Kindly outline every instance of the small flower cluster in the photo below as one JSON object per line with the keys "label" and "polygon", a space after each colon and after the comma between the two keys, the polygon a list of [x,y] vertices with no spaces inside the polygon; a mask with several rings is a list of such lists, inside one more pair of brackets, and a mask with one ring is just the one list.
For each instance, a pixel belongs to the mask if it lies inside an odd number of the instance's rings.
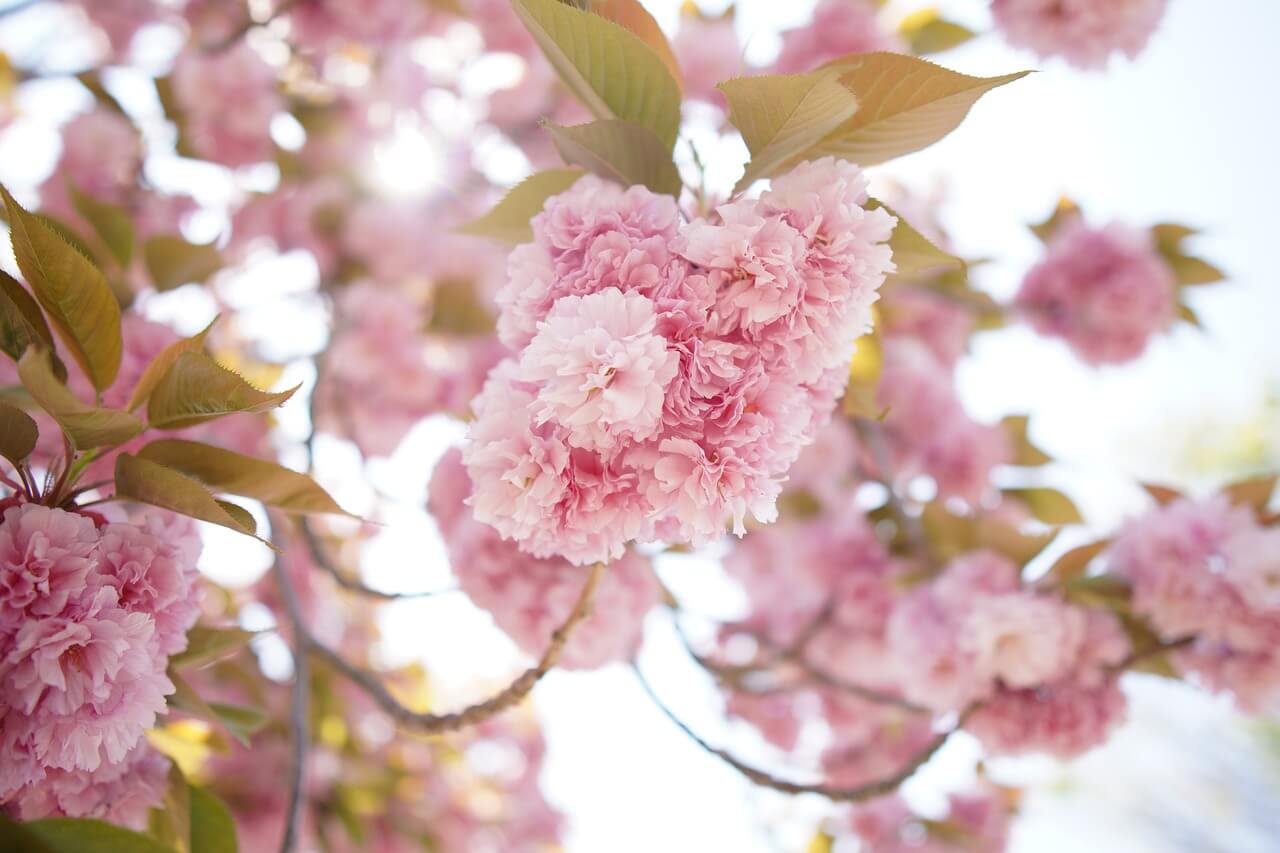
{"label": "small flower cluster", "polygon": [[1129,523],[1108,553],[1110,569],[1132,585],[1133,609],[1148,620],[1163,642],[1195,641],[1172,656],[1175,668],[1214,689],[1230,692],[1241,706],[1250,711],[1261,711],[1280,691],[1280,528],[1260,526],[1250,508],[1232,505],[1224,494],[1202,500],[1180,499]]}
{"label": "small flower cluster", "polygon": [[775,72],[781,74],[806,73],[827,62],[849,54],[876,52],[906,52],[907,45],[880,20],[878,4],[872,0],[823,0],[817,6],[811,20],[802,27],[786,31],[782,35],[782,49],[775,63]]}
{"label": "small flower cluster", "polygon": [[1114,224],[1103,228],[1091,228],[1077,218],[1064,223],[1053,235],[1044,258],[1027,273],[1014,304],[1039,333],[1064,339],[1082,359],[1093,365],[1129,362],[1144,352],[1151,337],[1169,326],[1174,318],[1176,302],[1174,274],[1157,252],[1150,232]]}
{"label": "small flower cluster", "polygon": [[1121,53],[1132,59],[1143,50],[1162,19],[1168,0],[992,0],[992,11],[996,25],[1012,45],[1029,49],[1044,57],[1057,56],[1082,69],[1099,69],[1104,67],[1113,53]]}
{"label": "small flower cluster", "polygon": [[855,165],[829,158],[798,165],[761,196],[720,205],[713,217],[680,226],[675,201],[637,186],[625,190],[589,175],[549,202],[533,221],[534,241],[516,248],[509,261],[510,282],[499,294],[499,336],[519,354],[498,365],[474,405],[476,417],[463,457],[473,481],[476,517],[536,556],[560,555],[577,564],[620,557],[628,541],[659,539],[699,544],[718,538],[729,524],[741,536],[748,513],[764,523],[774,519],[781,480],[800,451],[828,419],[844,383],[855,340],[869,326],[871,305],[892,263],[887,241],[896,221],[882,210],[866,210],[866,179]]}
{"label": "small flower cluster", "polygon": [[169,657],[187,647],[186,633],[196,619],[199,591],[195,563],[200,548],[192,522],[149,516],[140,524],[118,522],[34,504],[10,502],[0,522],[0,714],[0,803],[24,820],[52,815],[95,816],[138,827],[163,788],[167,763],[153,753],[141,735],[166,708],[165,696],[175,689],[165,673]]}
{"label": "small flower cluster", "polygon": [[[514,543],[502,539],[493,528],[472,519],[464,504],[472,489],[458,450],[452,450],[439,461],[430,485],[428,505],[449,547],[450,563],[462,589],[475,605],[490,613],[499,627],[525,652],[539,656],[549,644],[553,633],[568,617],[583,587],[583,572],[560,558],[537,558],[520,551]],[[559,662],[566,668],[589,669],[629,658],[639,646],[647,613],[662,600],[660,587],[647,560],[630,551],[609,566],[594,596],[592,613],[573,634]]]}
{"label": "small flower cluster", "polygon": [[980,790],[974,793],[952,794],[948,797],[948,811],[944,818],[927,820],[913,813],[903,799],[895,794],[852,809],[849,826],[860,841],[859,850],[869,853],[1002,853],[1006,848],[1010,831],[1011,809],[998,790]]}

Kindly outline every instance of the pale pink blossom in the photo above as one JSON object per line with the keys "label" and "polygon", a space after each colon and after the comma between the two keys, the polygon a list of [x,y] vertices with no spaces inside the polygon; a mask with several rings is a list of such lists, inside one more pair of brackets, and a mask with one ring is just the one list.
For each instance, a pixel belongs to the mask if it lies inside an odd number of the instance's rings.
{"label": "pale pink blossom", "polygon": [[810,22],[802,27],[786,31],[782,35],[783,45],[774,67],[776,73],[789,74],[811,72],[826,62],[851,54],[885,51],[890,52],[906,52],[906,46],[879,18],[877,4],[871,0],[823,0],[818,5]]}
{"label": "pale pink blossom", "polygon": [[654,437],[661,425],[665,391],[679,367],[677,354],[668,351],[666,339],[656,333],[654,304],[644,296],[608,288],[585,297],[568,296],[558,300],[521,356],[517,380],[538,386],[533,413],[535,424],[553,421],[567,428],[569,444],[587,449],[608,450],[622,441],[644,441]]}
{"label": "pale pink blossom", "polygon": [[277,90],[277,72],[243,39],[232,46],[218,52],[183,51],[179,55],[171,76],[174,96],[182,110],[183,131],[198,154],[207,159],[232,167],[246,165],[272,159],[274,149],[270,134],[270,124],[275,115],[284,109],[283,99]]}
{"label": "pale pink blossom", "polygon": [[936,295],[927,290],[901,285],[886,291],[880,306],[883,333],[890,338],[908,338],[919,342],[928,348],[940,365],[953,367],[966,351],[975,325],[974,313],[955,300]]}
{"label": "pale pink blossom", "polygon": [[243,260],[258,240],[269,241],[280,253],[302,249],[313,256],[322,277],[331,274],[338,263],[338,246],[333,238],[334,218],[347,203],[347,193],[340,181],[323,179],[282,187],[269,194],[253,196],[235,212],[232,223],[231,254]]}
{"label": "pale pink blossom", "polygon": [[412,0],[304,0],[288,5],[288,17],[292,37],[301,47],[311,50],[337,49],[348,43],[359,43],[384,48],[409,37],[426,22],[426,8]]}
{"label": "pale pink blossom", "polygon": [[973,655],[980,678],[993,679],[1010,688],[1029,688],[1056,680],[1070,672],[1079,653],[1086,628],[1084,613],[1052,597],[1024,591],[982,598],[974,602],[961,629],[960,642]]}
{"label": "pale pink blossom", "polygon": [[112,55],[119,56],[127,52],[136,33],[145,26],[158,20],[165,10],[164,5],[153,0],[74,0],[74,4],[80,7],[89,21],[101,31],[108,41]]}
{"label": "pale pink blossom", "polygon": [[129,190],[134,187],[142,165],[143,151],[140,133],[127,118],[104,108],[98,108],[75,116],[61,128],[62,151],[54,171],[40,187],[41,209],[71,222],[81,222],[80,217],[73,204],[71,192],[73,188],[98,201],[118,205],[126,203]]}
{"label": "pale pink blossom", "polygon": [[1156,251],[1150,232],[1114,225],[1094,229],[1079,221],[1062,224],[1050,241],[1044,258],[1027,273],[1014,303],[1034,329],[1044,335],[1063,338],[1082,360],[1094,365],[1129,362],[1142,354],[1153,336],[1168,327],[1175,317],[1175,283],[1172,271]]}
{"label": "pale pink blossom", "polygon": [[[472,520],[462,502],[471,488],[458,451],[450,451],[441,459],[432,478],[428,504],[437,517],[449,548],[451,564],[464,592],[479,607],[489,612],[499,627],[530,655],[542,655],[556,630],[569,615],[586,581],[586,571],[559,558],[540,559],[521,552],[514,543],[503,540],[493,528]],[[631,552],[608,564],[593,601],[591,614],[573,634],[561,662],[570,668],[594,668],[629,657],[639,646],[645,615],[661,600],[661,589],[647,561]]]}
{"label": "pale pink blossom", "polygon": [[432,247],[425,233],[426,212],[413,205],[376,200],[363,200],[347,211],[342,233],[343,247],[365,264],[371,277],[379,281],[397,285],[426,276]]}
{"label": "pale pink blossom", "polygon": [[92,520],[86,516],[32,504],[19,504],[5,509],[0,527],[0,637],[16,632],[27,620],[56,616],[84,589],[90,573],[96,571],[98,532]]}
{"label": "pale pink blossom", "polygon": [[716,87],[720,83],[742,75],[748,70],[743,59],[743,48],[736,33],[732,15],[727,15],[717,18],[706,18],[697,13],[681,15],[679,27],[671,45],[680,67],[686,97],[701,100],[720,106],[724,106],[724,98]]}
{"label": "pale pink blossom", "polygon": [[1067,681],[1044,687],[1020,690],[1000,690],[966,720],[965,729],[976,737],[994,754],[1015,754],[1040,751],[1066,760],[1104,743],[1110,734],[1125,718],[1126,700],[1114,677],[1097,686],[1086,687]]}
{"label": "pale pink blossom", "polygon": [[728,524],[737,537],[746,534],[745,521],[748,515],[763,523],[770,523],[777,518],[776,499],[781,486],[732,449],[724,448],[720,453],[712,452],[689,439],[668,439],[661,442],[652,465],[652,478],[648,482],[646,496],[654,507],[663,507],[662,518],[682,539],[700,546],[720,537]]}
{"label": "pale pink blossom", "polygon": [[1224,545],[1223,556],[1226,563],[1225,577],[1239,592],[1252,608],[1258,611],[1274,613],[1280,612],[1280,526],[1267,529],[1247,529],[1233,535]]}
{"label": "pale pink blossom", "polygon": [[1168,0],[992,0],[992,12],[997,26],[1011,45],[1032,50],[1043,57],[1060,56],[1081,69],[1102,69],[1114,53],[1121,53],[1133,60],[1143,50],[1163,17]]}
{"label": "pale pink blossom", "polygon": [[964,613],[947,606],[929,588],[922,588],[905,597],[894,609],[888,621],[886,637],[893,658],[899,668],[900,685],[904,695],[912,701],[940,712],[961,709],[989,692],[991,683],[983,678],[975,655],[959,643],[960,618]]}
{"label": "pale pink blossom", "polygon": [[[173,542],[131,524],[107,524],[100,531],[99,555],[100,567],[93,581],[116,589],[121,609],[148,614],[154,619],[156,640],[160,653],[166,657],[184,650],[187,645],[187,633],[199,615],[199,594],[198,575],[193,557],[198,557],[199,546],[188,539]],[[164,522],[156,520],[148,524],[158,533],[165,533]]]}
{"label": "pale pink blossom", "polygon": [[947,815],[929,820],[913,814],[898,794],[887,796],[855,807],[850,814],[850,826],[860,843],[859,849],[869,853],[1005,853],[1010,831],[1010,806],[995,789],[949,794]]}
{"label": "pale pink blossom", "polygon": [[101,765],[96,771],[74,770],[50,770],[43,779],[21,789],[7,804],[19,821],[30,821],[53,817],[95,818],[137,830],[146,830],[150,809],[161,805],[167,785],[170,761],[145,742],[141,742],[119,762]]}

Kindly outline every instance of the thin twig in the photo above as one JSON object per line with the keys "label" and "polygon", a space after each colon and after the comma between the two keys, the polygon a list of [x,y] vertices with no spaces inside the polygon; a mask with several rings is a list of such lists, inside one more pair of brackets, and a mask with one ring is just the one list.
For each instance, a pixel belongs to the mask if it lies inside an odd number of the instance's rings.
{"label": "thin twig", "polygon": [[1193,644],[1198,638],[1194,636],[1188,636],[1171,641],[1157,644],[1143,649],[1135,650],[1124,659],[1108,668],[1108,672],[1112,674],[1118,674],[1130,669],[1136,664],[1146,660]]}
{"label": "thin twig", "polygon": [[298,525],[300,534],[306,545],[314,563],[322,570],[332,577],[339,587],[349,592],[386,601],[405,599],[425,598],[459,591],[459,587],[449,587],[437,590],[400,593],[377,590],[356,579],[350,577],[333,562],[323,543],[305,518],[298,518]]}
{"label": "thin twig", "polygon": [[712,745],[696,733],[663,702],[638,667],[633,663],[632,668],[644,691],[668,719],[705,751],[719,759],[756,784],[788,794],[816,794],[836,802],[861,802],[894,791],[933,757],[959,728],[963,721],[974,708],[967,709],[953,728],[935,738],[927,747],[914,757],[899,771],[893,775],[857,786],[831,786],[818,783],[804,784],[782,779],[766,771],[745,763],[724,750]]}
{"label": "thin twig", "polygon": [[323,645],[302,628],[301,635],[313,650],[332,665],[340,674],[362,689],[385,711],[400,723],[428,734],[451,732],[481,723],[518,704],[531,692],[533,688],[558,662],[566,644],[576,627],[590,615],[593,597],[605,569],[604,563],[597,563],[590,570],[578,599],[566,620],[553,632],[551,640],[539,661],[490,698],[459,711],[440,715],[415,712],[401,704],[374,674],[351,663],[336,652]]}
{"label": "thin twig", "polygon": [[302,792],[309,735],[308,731],[309,713],[308,707],[310,683],[307,650],[310,636],[304,625],[298,600],[281,559],[276,559],[273,568],[286,612],[290,621],[294,637],[293,650],[294,681],[291,704],[292,744],[292,761],[289,780],[289,793],[285,827],[280,849],[282,853],[291,853],[297,845],[302,807]]}

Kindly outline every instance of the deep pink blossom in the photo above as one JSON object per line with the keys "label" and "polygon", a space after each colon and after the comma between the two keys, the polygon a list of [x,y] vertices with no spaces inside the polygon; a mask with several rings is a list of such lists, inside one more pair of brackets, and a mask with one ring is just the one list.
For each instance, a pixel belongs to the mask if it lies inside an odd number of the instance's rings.
{"label": "deep pink blossom", "polygon": [[119,762],[103,765],[93,772],[82,770],[50,770],[43,779],[25,787],[13,797],[8,806],[20,821],[30,821],[53,817],[79,817],[96,818],[137,830],[146,830],[150,808],[161,806],[168,780],[170,761],[145,742],[141,742]]}
{"label": "deep pink blossom", "polygon": [[0,637],[16,632],[26,620],[57,616],[84,590],[89,574],[96,570],[98,533],[93,521],[85,516],[32,504],[21,504],[5,509],[0,527]]}
{"label": "deep pink blossom", "polygon": [[1027,273],[1014,304],[1040,334],[1063,338],[1081,358],[1092,365],[1132,361],[1144,352],[1150,339],[1173,321],[1175,304],[1174,275],[1159,255],[1149,232],[1115,225],[1094,229],[1077,220],[1063,224],[1050,241],[1044,258]]}
{"label": "deep pink blossom", "polygon": [[992,12],[997,26],[1012,45],[1029,49],[1044,57],[1061,56],[1073,65],[1085,69],[1102,69],[1113,53],[1121,53],[1132,59],[1143,50],[1163,17],[1168,0],[992,0]]}

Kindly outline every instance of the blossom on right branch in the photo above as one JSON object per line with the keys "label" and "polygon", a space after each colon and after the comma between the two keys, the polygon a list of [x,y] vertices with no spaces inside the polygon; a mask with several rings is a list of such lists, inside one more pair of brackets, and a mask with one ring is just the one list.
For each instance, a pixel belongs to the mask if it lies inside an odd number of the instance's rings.
{"label": "blossom on right branch", "polygon": [[1151,337],[1168,327],[1174,320],[1176,304],[1176,282],[1172,271],[1157,251],[1150,232],[1114,224],[1101,228],[1092,228],[1077,219],[1063,224],[1049,243],[1045,257],[1027,273],[1015,301],[1016,307],[1038,333],[1063,338],[1080,358],[1093,365],[1124,363],[1143,354]]}

